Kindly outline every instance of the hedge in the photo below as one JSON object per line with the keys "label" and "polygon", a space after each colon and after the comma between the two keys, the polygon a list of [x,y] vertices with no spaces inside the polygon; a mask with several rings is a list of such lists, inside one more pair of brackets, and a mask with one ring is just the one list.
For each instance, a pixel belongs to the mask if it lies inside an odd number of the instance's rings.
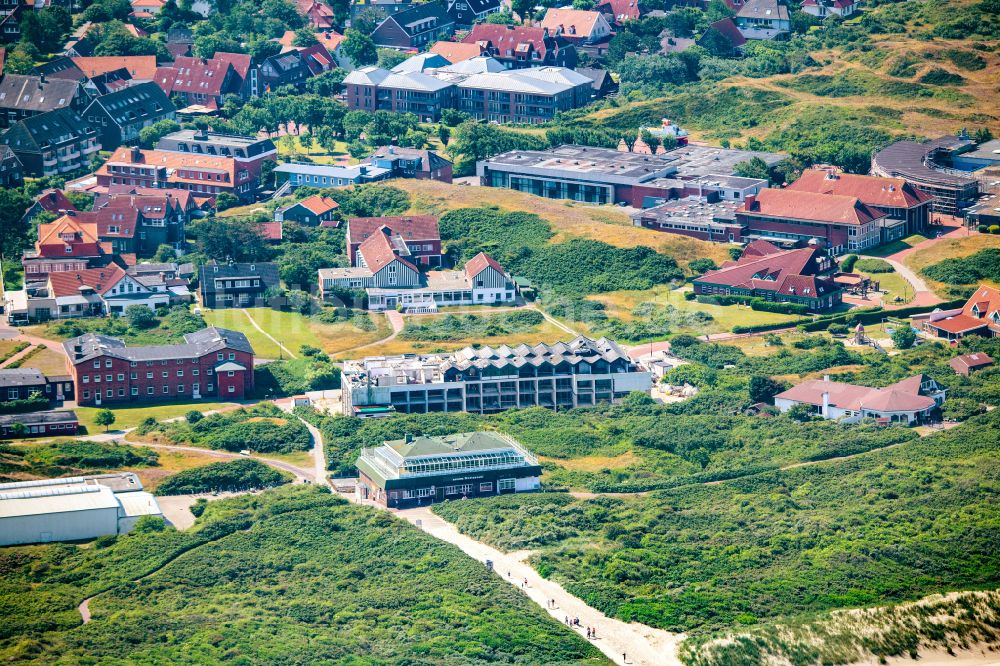
{"label": "hedge", "polygon": [[732,332],[736,334],[764,332],[769,331],[790,328],[802,324],[805,320],[795,320],[795,321],[743,326],[737,325],[732,328]]}
{"label": "hedge", "polygon": [[4,401],[0,402],[0,414],[9,414],[22,413],[42,410],[48,407],[49,401],[45,396],[38,396],[20,400]]}
{"label": "hedge", "polygon": [[698,295],[696,300],[700,303],[726,306],[740,304],[749,304],[752,310],[785,314],[791,314],[804,315],[808,313],[808,308],[805,304],[785,302],[775,302],[756,297],[732,295]]}
{"label": "hedge", "polygon": [[859,322],[864,325],[876,323],[888,316],[903,318],[918,314],[930,312],[936,309],[946,310],[953,309],[963,306],[967,299],[957,299],[929,306],[913,306],[891,310],[880,308],[850,311],[832,316],[820,317],[808,323],[798,325],[799,330],[806,332],[813,332],[826,330],[832,324],[838,324],[847,325],[848,321]]}

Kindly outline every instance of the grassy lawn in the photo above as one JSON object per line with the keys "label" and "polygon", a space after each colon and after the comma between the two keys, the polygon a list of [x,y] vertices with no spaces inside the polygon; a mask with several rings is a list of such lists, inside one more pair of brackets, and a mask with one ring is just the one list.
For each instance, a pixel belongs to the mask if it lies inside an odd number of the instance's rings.
{"label": "grassy lawn", "polygon": [[19,353],[18,349],[24,344],[24,341],[14,340],[0,340],[0,363],[8,359],[17,353]]}
{"label": "grassy lawn", "polygon": [[24,367],[36,368],[46,375],[54,375],[69,374],[66,364],[66,356],[59,351],[55,350],[51,344],[50,346],[36,353],[26,362]]}
{"label": "grassy lawn", "polygon": [[313,163],[320,164],[336,164],[355,163],[358,162],[349,156],[347,148],[347,143],[343,141],[337,141],[332,152],[319,145],[315,140],[310,137],[308,146],[303,142],[302,137],[286,135],[274,141],[279,155],[286,160],[293,161],[300,156],[308,156]]}
{"label": "grassy lawn", "polygon": [[[116,421],[110,428],[117,430],[135,427],[148,417],[152,417],[160,421],[182,416],[187,412],[191,410],[205,411],[216,410],[229,406],[235,406],[235,403],[219,403],[196,401],[187,402],[172,402],[152,405],[148,404],[139,404],[108,407],[115,413]],[[104,428],[95,424],[94,419],[98,411],[103,408],[93,407],[76,407],[76,411],[81,425],[86,427],[90,434],[98,434],[104,432]]]}
{"label": "grassy lawn", "polygon": [[873,280],[878,281],[881,289],[887,292],[883,296],[883,301],[887,304],[894,303],[897,296],[901,298],[900,304],[908,303],[914,298],[914,289],[898,272],[894,271],[888,273],[868,273],[858,272]]}
{"label": "grassy lawn", "polygon": [[906,257],[904,262],[907,266],[920,274],[932,290],[941,294],[948,285],[928,278],[921,273],[922,270],[945,259],[965,257],[984,249],[995,248],[1000,248],[1000,236],[976,233],[972,233],[968,236],[942,240],[928,247],[917,251]]}
{"label": "grassy lawn", "polygon": [[929,237],[921,234],[915,234],[905,238],[890,242],[865,251],[857,253],[861,256],[866,256],[885,257],[910,248],[921,242],[929,239]]}
{"label": "grassy lawn", "polygon": [[[409,341],[398,337],[388,342],[367,347],[355,354],[347,354],[346,357],[389,355],[412,353],[437,353],[457,350],[475,344],[495,346],[505,344],[512,346],[523,343],[528,344],[551,343],[572,338],[570,334],[546,320],[535,330],[496,337],[472,337],[459,341]],[[426,322],[426,317],[421,317],[419,321]]]}

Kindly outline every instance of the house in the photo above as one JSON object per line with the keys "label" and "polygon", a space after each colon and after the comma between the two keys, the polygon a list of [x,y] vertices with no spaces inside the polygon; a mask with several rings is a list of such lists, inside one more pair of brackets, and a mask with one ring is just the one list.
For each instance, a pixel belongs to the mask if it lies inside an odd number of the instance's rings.
{"label": "house", "polygon": [[305,63],[309,70],[311,76],[317,76],[323,73],[337,68],[338,62],[335,56],[321,42],[304,48],[296,48],[301,54]]}
{"label": "house", "polygon": [[24,218],[29,221],[33,220],[35,216],[44,211],[55,213],[61,216],[67,211],[75,211],[76,207],[61,190],[50,188],[44,190],[37,195],[33,203],[25,212]]}
{"label": "house", "polygon": [[442,182],[451,183],[453,170],[451,162],[440,155],[437,151],[426,149],[419,149],[394,146],[382,146],[372,153],[367,160],[373,166],[390,170],[393,177],[412,178],[426,180],[436,180]]}
{"label": "house", "polygon": [[895,423],[906,425],[916,425],[930,421],[933,413],[944,401],[947,389],[938,385],[936,381],[924,375],[917,375],[882,388],[873,388],[833,381],[827,375],[821,380],[808,380],[774,396],[775,406],[783,413],[798,405],[806,405],[811,413],[827,419],[836,419],[846,423],[853,423],[865,418],[875,418],[886,424]]}
{"label": "house", "polygon": [[391,171],[366,165],[344,166],[336,166],[294,163],[283,163],[273,170],[276,180],[276,184],[279,188],[286,187],[293,189],[300,186],[324,187],[341,187],[385,180],[392,178]]}
{"label": "house", "polygon": [[51,401],[60,401],[73,398],[73,385],[67,376],[57,376],[47,377],[39,369],[27,367],[14,369],[6,368],[0,369],[0,401],[20,401],[27,400],[36,394]]}
{"label": "house", "polygon": [[95,406],[166,400],[241,400],[251,395],[254,387],[254,351],[245,334],[221,328],[211,327],[184,335],[184,343],[153,346],[127,346],[121,339],[90,333],[65,341],[63,346],[74,376],[80,406]]}
{"label": "house", "polygon": [[807,14],[821,18],[825,18],[831,16],[848,17],[854,14],[857,9],[857,3],[853,0],[803,0],[801,7],[801,11]]}
{"label": "house", "polygon": [[323,222],[333,220],[339,204],[331,198],[321,195],[315,195],[289,205],[277,208],[274,213],[274,221],[279,222],[291,221],[310,226],[316,226]]}
{"label": "house", "polygon": [[50,78],[66,79],[80,82],[84,82],[89,79],[84,73],[73,61],[69,56],[57,57],[45,63],[35,66],[30,73],[35,76]]}
{"label": "house", "polygon": [[[327,289],[341,289],[356,290],[382,286],[394,289],[415,289],[421,285],[421,276],[418,268],[395,249],[391,229],[382,225],[366,238],[352,256],[352,268],[330,269],[321,269],[319,276],[321,285],[326,285]],[[321,293],[327,298],[327,290],[323,289]]]}
{"label": "house", "polygon": [[[155,498],[142,490],[142,484],[133,472],[120,473],[14,482],[0,484],[0,545],[9,545],[63,541],[83,541],[106,535],[124,534],[131,530],[142,516],[162,516]],[[49,418],[51,425],[44,424],[50,435],[72,435],[76,433],[76,416],[71,412],[63,412]],[[36,434],[40,434],[42,426],[39,422]]]}
{"label": "house", "polygon": [[237,307],[255,307],[263,304],[267,291],[278,288],[279,282],[278,268],[276,264],[264,262],[256,263],[222,263],[212,260],[200,268],[199,287],[203,306],[211,309]]}
{"label": "house", "polygon": [[294,4],[299,14],[303,16],[312,27],[318,30],[328,30],[333,28],[336,22],[333,10],[330,6],[317,0],[296,0]]}
{"label": "house", "polygon": [[[64,411],[46,411],[14,414],[0,415],[0,439],[18,439],[36,437],[64,437],[76,435],[79,429],[79,421],[75,412],[71,410]],[[5,497],[0,493],[0,499]]]}
{"label": "house", "polygon": [[784,5],[779,4],[777,0],[747,0],[736,13],[735,22],[741,33],[747,39],[762,39],[769,40],[789,33],[791,29],[791,23],[788,8]]}
{"label": "house", "polygon": [[430,53],[442,56],[452,64],[458,63],[482,55],[482,50],[479,45],[474,43],[468,44],[463,42],[443,41],[436,42],[428,49],[428,53]]}
{"label": "house", "polygon": [[165,0],[131,0],[132,13],[137,16],[144,16],[154,17],[161,12],[165,4]]}
{"label": "house", "polygon": [[499,13],[503,8],[503,3],[499,0],[449,0],[447,10],[449,15],[453,20],[457,28],[468,29],[474,25],[483,22],[490,14]]}
{"label": "house", "polygon": [[388,16],[372,32],[371,37],[377,46],[402,50],[416,50],[441,38],[451,37],[455,30],[455,21],[449,14],[446,7],[440,2],[431,1],[412,5],[408,8]]}
{"label": "house", "polygon": [[154,82],[145,82],[97,97],[87,108],[83,116],[98,129],[101,146],[105,150],[112,150],[123,144],[133,144],[138,142],[140,130],[162,120],[175,120],[175,108],[167,95]]}
{"label": "house", "polygon": [[73,62],[89,78],[124,68],[127,70],[132,79],[138,82],[154,80],[157,70],[156,56],[128,56],[72,57]]}
{"label": "house", "polygon": [[464,44],[477,45],[483,55],[488,55],[500,62],[508,69],[516,69],[543,66],[556,66],[572,69],[576,67],[578,60],[577,48],[563,35],[557,35],[544,27],[531,27],[489,24],[477,24],[462,41]]}
{"label": "house", "polygon": [[37,177],[46,177],[64,174],[84,168],[90,164],[91,156],[102,149],[96,127],[70,108],[60,108],[56,110],[18,120],[0,136],[0,143],[7,145],[23,166],[23,174]]}
{"label": "house", "polygon": [[45,283],[49,274],[64,271],[80,271],[90,268],[104,267],[113,262],[111,252],[100,243],[96,224],[92,222],[85,223],[76,217],[64,214],[51,223],[38,225],[38,238],[32,251],[25,251],[22,256],[25,283],[29,286],[33,283]]}
{"label": "house", "polygon": [[214,58],[206,59],[191,57],[177,57],[172,65],[157,68],[154,74],[155,83],[169,96],[179,95],[188,105],[200,105],[215,110],[222,107],[224,96],[228,94],[241,95],[244,81],[229,60],[217,54]]}
{"label": "house", "polygon": [[711,54],[723,57],[731,57],[741,53],[747,39],[740,30],[733,18],[727,17],[711,23],[697,40],[697,45],[703,47]]}
{"label": "house", "polygon": [[879,244],[886,214],[880,209],[867,205],[854,196],[830,194],[792,190],[764,189],[757,194],[746,198],[742,207],[736,211],[736,221],[749,230],[749,236],[775,242],[795,244],[818,240],[834,255],[871,248]]}
{"label": "house", "polygon": [[261,84],[265,90],[274,90],[283,86],[291,86],[300,92],[305,91],[305,82],[313,75],[302,51],[298,50],[292,50],[286,52],[273,55],[267,58],[261,63],[260,70]]}
{"label": "house", "polygon": [[748,298],[761,298],[767,301],[802,304],[811,312],[829,310],[842,302],[842,289],[825,274],[832,270],[833,263],[823,250],[814,244],[809,247],[790,250],[784,250],[764,241],[754,241],[747,246],[739,260],[724,263],[719,269],[709,271],[693,280],[694,292],[699,295],[744,296]]}
{"label": "house", "polygon": [[152,256],[161,245],[170,245],[180,249],[185,237],[185,227],[198,208],[191,194],[185,190],[164,189],[134,193],[115,192],[96,196],[93,210],[129,208],[137,210],[138,216],[138,224],[134,249],[136,255],[142,257]]}
{"label": "house", "polygon": [[79,113],[84,110],[90,99],[80,82],[71,80],[28,75],[6,74],[0,80],[0,129],[13,127],[20,120],[63,109]]}
{"label": "house", "polygon": [[0,143],[0,187],[5,188],[20,188],[24,183],[24,167],[19,158],[9,146]]}
{"label": "house", "polygon": [[985,353],[981,352],[976,352],[953,357],[948,363],[956,373],[966,377],[979,370],[993,365],[993,359]]}
{"label": "house", "polygon": [[[436,312],[439,307],[470,305],[509,305],[516,302],[517,290],[512,278],[496,261],[483,252],[468,262],[463,270],[439,270],[413,276],[409,270],[413,265],[401,259],[405,264],[400,270],[384,270],[373,272],[367,259],[364,267],[319,269],[320,296],[327,301],[334,301],[345,291],[367,290],[368,309],[375,311],[398,309],[412,313]],[[376,251],[373,246],[386,246],[377,235],[363,243],[360,252],[364,255],[369,255]]]}
{"label": "house", "polygon": [[972,149],[976,144],[965,136],[949,136],[924,142],[902,141],[891,144],[872,156],[871,173],[878,176],[902,178],[914,187],[934,197],[930,207],[932,211],[952,215],[961,215],[964,210],[977,202],[980,192],[980,181],[971,174],[951,168],[955,157]]}
{"label": "house", "polygon": [[106,163],[95,172],[97,186],[109,189],[116,185],[158,188],[171,188],[189,190],[193,195],[213,198],[226,191],[241,200],[252,200],[259,186],[259,175],[254,173],[245,165],[230,157],[159,150],[145,150],[122,146],[115,151]]}
{"label": "house", "polygon": [[608,70],[597,68],[587,68],[577,67],[576,73],[591,79],[592,94],[594,98],[601,99],[618,91],[618,85],[614,80]]}
{"label": "house", "polygon": [[445,501],[540,490],[541,468],[539,461],[514,439],[505,434],[485,431],[435,437],[406,435],[402,440],[385,441],[381,447],[363,449],[356,463],[359,474],[358,494],[360,499],[373,501],[387,508],[407,508]]}
{"label": "house", "polygon": [[95,317],[109,315],[122,316],[130,305],[142,305],[152,310],[170,305],[170,296],[165,285],[150,285],[136,277],[130,276],[119,266],[110,264],[102,268],[89,268],[77,271],[49,272],[44,287],[32,290],[28,294],[26,312],[17,313],[19,319],[34,322],[82,317]]}
{"label": "house", "polygon": [[871,207],[875,207],[888,215],[881,222],[881,244],[910,235],[926,231],[933,197],[911,185],[901,178],[849,174],[833,167],[815,167],[804,171],[799,178],[788,186],[788,190],[852,196]]}
{"label": "house", "polygon": [[632,20],[638,20],[642,15],[638,0],[600,0],[595,7],[595,11],[600,12],[610,24],[617,26],[621,26],[626,22]]}
{"label": "house", "polygon": [[604,15],[597,11],[580,10],[569,8],[553,8],[548,9],[544,17],[539,23],[540,27],[552,34],[563,37],[569,41],[578,44],[592,44],[606,40],[612,35],[611,27]]}
{"label": "house", "polygon": [[359,251],[363,243],[382,229],[387,231],[393,250],[406,260],[425,267],[437,267],[442,265],[441,239],[437,217],[427,215],[399,216],[352,218],[347,221],[346,244],[348,258],[353,268],[365,265],[359,260]]}
{"label": "house", "polygon": [[156,142],[155,150],[226,157],[234,160],[238,170],[246,170],[251,179],[258,179],[264,167],[265,162],[275,162],[278,154],[277,148],[270,138],[252,137],[214,132],[204,129],[183,129],[163,136]]}
{"label": "house", "polygon": [[547,344],[468,348],[452,353],[370,357],[344,362],[341,397],[344,415],[357,416],[381,415],[393,411],[401,413],[453,412],[494,413],[510,409],[537,406],[562,409],[592,406],[602,402],[618,403],[633,391],[650,392],[651,374],[630,358],[618,344],[606,338],[595,339],[579,336],[570,341]]}
{"label": "house", "polygon": [[968,335],[979,335],[987,337],[1000,337],[1000,290],[981,284],[961,309],[935,312],[930,315],[923,327],[939,337],[951,340],[957,340]]}

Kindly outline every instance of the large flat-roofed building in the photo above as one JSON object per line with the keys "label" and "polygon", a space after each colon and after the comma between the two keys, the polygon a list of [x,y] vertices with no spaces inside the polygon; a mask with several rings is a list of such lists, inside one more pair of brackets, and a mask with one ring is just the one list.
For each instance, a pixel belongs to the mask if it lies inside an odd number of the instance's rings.
{"label": "large flat-roofed building", "polygon": [[401,440],[387,441],[380,447],[363,449],[357,461],[360,483],[357,488],[360,497],[390,508],[405,508],[443,501],[539,490],[541,470],[538,460],[513,438],[497,432],[476,432],[437,437],[406,437]]}
{"label": "large flat-roofed building", "polygon": [[979,181],[964,171],[948,167],[956,156],[975,149],[975,143],[966,138],[957,136],[945,136],[928,142],[900,141],[886,147],[872,156],[871,169],[873,175],[902,178],[915,187],[934,197],[931,207],[936,212],[955,215],[974,204],[979,194]]}
{"label": "large flat-roofed building", "polygon": [[548,344],[468,348],[449,354],[382,356],[344,362],[342,399],[344,414],[362,416],[378,415],[393,411],[406,413],[455,412],[494,413],[508,409],[538,406],[553,408],[570,408],[592,406],[600,402],[616,403],[633,391],[649,392],[651,385],[650,373],[633,361],[618,344],[606,338],[595,340],[580,335],[571,341]]}
{"label": "large flat-roofed building", "polygon": [[121,534],[130,531],[142,516],[163,516],[153,495],[143,491],[142,483],[134,473],[124,473],[27,481],[0,484],[0,545],[9,545],[94,539],[99,536]]}
{"label": "large flat-roofed building", "polygon": [[598,204],[624,203],[639,208],[655,206],[668,200],[693,196],[712,201],[719,200],[742,201],[769,186],[767,180],[743,178],[733,175],[737,164],[759,157],[772,167],[784,160],[785,156],[780,154],[686,145],[658,155],[576,145],[564,145],[542,151],[522,150],[511,151],[477,163],[477,174],[482,185],[517,190],[549,198],[574,200]]}
{"label": "large flat-roofed building", "polygon": [[741,242],[746,229],[735,221],[735,211],[740,207],[739,203],[728,201],[709,202],[695,197],[687,197],[667,202],[631,215],[634,225],[653,230],[683,235],[707,241],[726,242]]}

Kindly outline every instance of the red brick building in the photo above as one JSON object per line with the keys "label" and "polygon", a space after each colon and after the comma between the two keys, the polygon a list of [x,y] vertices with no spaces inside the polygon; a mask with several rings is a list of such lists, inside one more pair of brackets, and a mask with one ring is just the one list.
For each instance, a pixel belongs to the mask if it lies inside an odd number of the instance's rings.
{"label": "red brick building", "polygon": [[210,327],[184,336],[185,343],[142,347],[128,347],[119,339],[91,333],[66,341],[64,345],[70,370],[77,386],[77,403],[83,407],[166,400],[240,400],[250,395],[254,387],[253,369],[254,351],[245,335],[225,329]]}
{"label": "red brick building", "polygon": [[423,267],[442,265],[441,242],[438,218],[426,215],[413,216],[402,216],[354,218],[348,220],[347,236],[348,256],[352,266],[358,266],[358,250],[363,242],[383,227],[387,228],[392,248],[397,255]]}

